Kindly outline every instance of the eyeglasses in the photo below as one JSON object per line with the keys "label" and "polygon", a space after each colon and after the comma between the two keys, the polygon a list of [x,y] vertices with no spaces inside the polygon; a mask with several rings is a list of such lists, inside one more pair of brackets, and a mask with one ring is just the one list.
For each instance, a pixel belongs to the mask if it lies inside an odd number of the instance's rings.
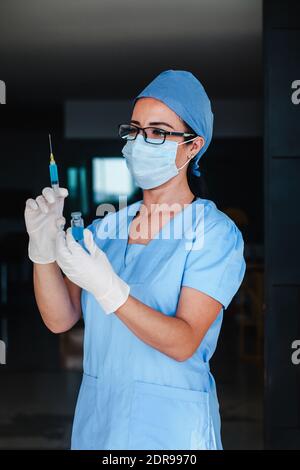
{"label": "eyeglasses", "polygon": [[128,124],[119,124],[118,129],[120,137],[125,140],[135,140],[140,131],[142,131],[144,139],[146,142],[159,145],[164,143],[166,139],[166,136],[181,136],[185,137],[194,136],[196,137],[196,134],[181,132],[173,131],[173,132],[158,128],[154,127],[148,127],[142,128],[134,125]]}

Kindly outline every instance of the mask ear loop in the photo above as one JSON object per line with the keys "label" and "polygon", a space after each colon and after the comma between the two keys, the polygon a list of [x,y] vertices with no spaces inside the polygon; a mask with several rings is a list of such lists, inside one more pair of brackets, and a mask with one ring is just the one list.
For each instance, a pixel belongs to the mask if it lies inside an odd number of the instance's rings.
{"label": "mask ear loop", "polygon": [[[178,170],[179,171],[185,167],[192,159],[193,158],[194,158],[196,154],[194,155],[191,154],[188,159],[181,167],[177,168]],[[197,136],[193,138],[183,142],[182,142],[177,145],[181,145],[189,142],[194,140],[199,136]]]}
{"label": "mask ear loop", "polygon": [[178,168],[178,172],[179,171],[185,167],[192,159],[193,157],[194,159],[195,155],[190,155],[190,156],[186,162],[180,167]]}

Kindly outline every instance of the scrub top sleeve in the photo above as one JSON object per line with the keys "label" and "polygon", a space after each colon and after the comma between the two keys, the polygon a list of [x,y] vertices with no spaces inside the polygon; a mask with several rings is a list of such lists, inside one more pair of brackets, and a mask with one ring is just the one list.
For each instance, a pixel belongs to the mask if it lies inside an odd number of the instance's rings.
{"label": "scrub top sleeve", "polygon": [[240,231],[232,220],[227,218],[216,223],[206,232],[204,232],[204,240],[201,248],[191,250],[187,257],[182,282],[182,286],[192,287],[214,298],[222,304],[226,309],[239,288],[243,279],[245,273],[246,265],[243,253],[244,251],[244,243],[242,235]]}

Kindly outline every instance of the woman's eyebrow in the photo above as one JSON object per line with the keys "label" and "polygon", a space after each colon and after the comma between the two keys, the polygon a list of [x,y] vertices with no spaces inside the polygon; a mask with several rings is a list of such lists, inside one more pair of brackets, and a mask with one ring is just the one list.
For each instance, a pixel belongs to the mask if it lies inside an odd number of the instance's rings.
{"label": "woman's eyebrow", "polygon": [[[163,122],[150,122],[149,124],[150,126],[163,125],[171,128],[173,129],[175,128],[170,125],[170,124]],[[139,121],[131,120],[130,122],[135,124],[140,125]]]}

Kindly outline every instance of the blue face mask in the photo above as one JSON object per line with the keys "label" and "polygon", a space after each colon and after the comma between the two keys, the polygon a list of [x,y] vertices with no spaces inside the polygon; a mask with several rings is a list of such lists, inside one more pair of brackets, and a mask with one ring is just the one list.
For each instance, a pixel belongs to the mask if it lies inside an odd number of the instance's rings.
{"label": "blue face mask", "polygon": [[197,138],[190,139],[187,141],[178,143],[167,139],[163,144],[159,145],[146,142],[140,133],[135,140],[128,141],[123,148],[122,152],[126,160],[127,166],[138,186],[144,189],[149,189],[157,187],[161,185],[177,175],[181,169],[189,163],[190,159],[178,169],[176,165],[176,161],[177,147]]}

